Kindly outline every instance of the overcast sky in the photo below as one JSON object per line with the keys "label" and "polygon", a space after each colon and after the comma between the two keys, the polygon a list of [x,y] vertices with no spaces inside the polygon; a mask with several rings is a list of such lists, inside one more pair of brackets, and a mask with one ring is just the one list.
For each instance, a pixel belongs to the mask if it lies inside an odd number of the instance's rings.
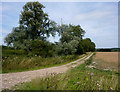
{"label": "overcast sky", "polygon": [[[102,2],[104,3],[99,2],[93,3],[95,2],[83,2],[85,3],[79,2],[42,2],[42,3],[46,8],[43,10],[47,13],[48,13],[50,19],[53,20],[59,24],[61,23],[61,17],[64,24],[70,24],[77,25],[79,24],[86,32],[84,38],[91,38],[92,41],[95,42],[97,48],[105,48],[114,47],[118,47],[118,3],[116,2]],[[18,26],[20,11],[21,11],[23,6],[26,3],[20,2],[17,3],[13,2],[6,2],[2,3],[2,38],[3,40],[6,35],[11,32],[13,27],[17,27]],[[58,35],[54,38],[50,37],[49,39],[51,42],[58,41],[59,39]],[[3,44],[3,42],[0,42],[0,44]]]}

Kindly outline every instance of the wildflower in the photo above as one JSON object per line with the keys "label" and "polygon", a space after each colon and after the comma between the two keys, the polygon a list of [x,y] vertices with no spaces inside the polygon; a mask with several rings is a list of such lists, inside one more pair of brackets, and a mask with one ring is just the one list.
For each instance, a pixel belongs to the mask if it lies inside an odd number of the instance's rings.
{"label": "wildflower", "polygon": [[114,90],[112,89],[114,88],[110,87],[111,90]]}
{"label": "wildflower", "polygon": [[80,85],[80,82],[77,82],[78,85]]}
{"label": "wildflower", "polygon": [[104,69],[104,71],[113,71],[110,69]]}
{"label": "wildflower", "polygon": [[89,65],[89,66],[87,67],[92,69],[97,67],[90,65]]}
{"label": "wildflower", "polygon": [[96,85],[100,87],[100,84],[96,83],[98,84]]}
{"label": "wildflower", "polygon": [[88,81],[88,78],[86,78],[86,81]]}
{"label": "wildflower", "polygon": [[99,81],[96,81],[97,84]]}
{"label": "wildflower", "polygon": [[94,75],[94,73],[89,74],[92,75]]}
{"label": "wildflower", "polygon": [[94,64],[96,64],[96,62],[91,63]]}

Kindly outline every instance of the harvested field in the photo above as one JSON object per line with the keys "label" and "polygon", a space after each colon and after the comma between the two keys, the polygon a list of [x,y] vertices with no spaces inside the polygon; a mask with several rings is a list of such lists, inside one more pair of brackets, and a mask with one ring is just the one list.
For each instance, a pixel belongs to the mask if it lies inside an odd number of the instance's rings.
{"label": "harvested field", "polygon": [[118,70],[118,52],[96,52],[96,54],[93,58],[93,62],[95,66],[96,67],[100,69],[107,70],[119,71]]}
{"label": "harvested field", "polygon": [[94,60],[102,59],[103,61],[111,63],[111,62],[118,63],[118,52],[97,52],[95,57]]}

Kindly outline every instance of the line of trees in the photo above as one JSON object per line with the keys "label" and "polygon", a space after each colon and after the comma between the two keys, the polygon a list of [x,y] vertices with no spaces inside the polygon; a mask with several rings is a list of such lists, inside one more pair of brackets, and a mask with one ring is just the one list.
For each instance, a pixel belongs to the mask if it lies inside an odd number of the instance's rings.
{"label": "line of trees", "polygon": [[[41,3],[37,2],[27,2],[23,7],[23,9],[20,15],[19,24],[19,26],[14,28],[13,29],[12,33],[8,34],[6,38],[5,39],[5,43],[7,43],[7,46],[13,47],[16,49],[22,49],[26,51],[28,55],[39,55],[45,57],[57,55],[61,55],[78,54],[82,54],[86,52],[93,51],[95,51],[95,46],[94,42],[91,41],[90,38],[83,39],[85,32],[81,27],[80,25],[70,25],[72,24],[66,25],[67,24],[58,25],[56,22],[49,19],[48,14],[43,11],[43,8],[46,8]],[[57,32],[61,38],[59,42],[54,43],[50,43],[47,39],[51,35],[54,37],[56,34]]]}

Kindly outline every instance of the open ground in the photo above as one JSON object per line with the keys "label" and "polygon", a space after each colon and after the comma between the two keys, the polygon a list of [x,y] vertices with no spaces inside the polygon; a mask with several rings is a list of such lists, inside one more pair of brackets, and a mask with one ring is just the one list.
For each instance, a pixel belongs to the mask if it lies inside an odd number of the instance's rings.
{"label": "open ground", "polygon": [[96,54],[93,58],[93,65],[97,68],[104,70],[118,71],[118,52],[96,52]]}

